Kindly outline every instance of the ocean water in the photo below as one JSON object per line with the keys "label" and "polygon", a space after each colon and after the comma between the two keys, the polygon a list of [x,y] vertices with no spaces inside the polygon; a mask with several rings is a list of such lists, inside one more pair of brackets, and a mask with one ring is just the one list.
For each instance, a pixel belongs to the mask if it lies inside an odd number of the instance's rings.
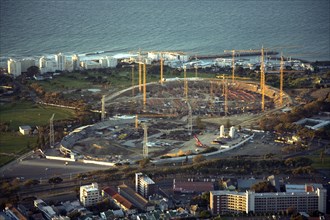
{"label": "ocean water", "polygon": [[83,53],[110,50],[114,53],[136,51],[140,49],[144,51],[156,50],[171,51],[182,51],[192,55],[199,54],[220,54],[227,49],[233,49],[237,50],[267,48],[276,48],[285,55],[302,58],[313,61],[318,60],[330,60],[330,0],[213,0],[209,1],[195,0],[0,0],[0,56],[2,60],[11,57],[39,56],[48,54],[63,53]]}

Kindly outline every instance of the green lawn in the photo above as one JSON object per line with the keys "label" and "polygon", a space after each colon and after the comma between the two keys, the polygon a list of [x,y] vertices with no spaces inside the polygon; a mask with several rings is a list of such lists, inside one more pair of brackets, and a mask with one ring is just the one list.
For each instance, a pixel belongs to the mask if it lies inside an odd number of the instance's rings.
{"label": "green lawn", "polygon": [[308,157],[313,161],[312,166],[313,168],[318,169],[330,169],[330,155],[324,154],[323,158],[323,162],[320,157],[321,153],[321,151],[318,151]]}
{"label": "green lawn", "polygon": [[81,74],[77,73],[73,74],[74,73],[69,73],[67,74],[63,74],[59,77],[56,77],[51,80],[42,81],[38,81],[38,84],[46,90],[44,91],[50,92],[57,91],[60,89],[82,89],[91,88],[92,83],[89,81],[84,79],[84,78]]}
{"label": "green lawn", "polygon": [[36,143],[37,137],[35,136],[25,136],[21,135],[17,132],[1,132],[0,135],[0,166],[1,166],[9,162],[23,153],[33,148],[34,144]]}
{"label": "green lawn", "polygon": [[18,130],[18,127],[22,125],[31,125],[29,126],[45,125],[49,123],[49,120],[53,114],[55,113],[54,121],[59,120],[66,119],[74,117],[74,111],[70,109],[59,108],[55,107],[47,106],[40,105],[29,102],[19,102],[15,103],[7,104],[0,106],[0,123],[9,122],[10,130]]}
{"label": "green lawn", "polygon": [[37,139],[37,136],[26,136],[22,135],[17,132],[1,132],[0,135],[0,153],[15,154],[19,154],[29,147],[31,147],[32,148]]}
{"label": "green lawn", "polygon": [[18,131],[18,127],[22,125],[29,125],[31,126],[44,125],[48,124],[52,114],[55,114],[54,121],[59,120],[73,118],[75,115],[74,110],[40,105],[34,103],[24,101],[26,102],[17,102],[9,104],[5,104],[0,106],[0,122],[5,124],[5,122],[9,123],[9,131],[13,132],[0,132],[0,166],[1,166],[15,158],[15,155],[19,155],[31,149],[35,146],[37,140],[37,136],[26,136],[20,135]]}

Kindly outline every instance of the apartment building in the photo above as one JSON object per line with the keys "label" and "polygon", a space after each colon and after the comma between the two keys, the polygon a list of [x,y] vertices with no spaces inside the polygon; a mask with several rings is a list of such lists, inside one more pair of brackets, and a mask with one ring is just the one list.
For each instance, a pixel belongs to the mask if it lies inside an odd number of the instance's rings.
{"label": "apartment building", "polygon": [[141,173],[136,173],[135,176],[135,191],[139,194],[143,196],[145,198],[149,198],[149,197],[157,192],[157,186],[153,180],[146,175],[145,175]]}
{"label": "apartment building", "polygon": [[12,76],[16,77],[21,75],[21,62],[17,60],[11,59],[10,58],[7,62],[8,73],[14,75]]}
{"label": "apartment building", "polygon": [[92,206],[97,204],[102,198],[101,194],[99,190],[98,185],[97,183],[91,183],[93,184],[81,186],[80,189],[80,201],[84,207]]}
{"label": "apartment building", "polygon": [[299,212],[311,212],[317,210],[324,213],[326,212],[326,189],[318,188],[311,192],[290,192],[268,193],[256,193],[252,191],[241,192],[223,191],[210,191],[210,207],[213,214],[238,213],[248,213],[252,212],[254,213],[277,212],[286,211],[290,207],[295,208]]}

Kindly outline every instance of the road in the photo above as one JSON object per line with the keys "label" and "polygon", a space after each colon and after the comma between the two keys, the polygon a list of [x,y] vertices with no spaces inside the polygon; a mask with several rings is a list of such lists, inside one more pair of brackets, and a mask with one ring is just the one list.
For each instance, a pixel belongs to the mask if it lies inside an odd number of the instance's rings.
{"label": "road", "polygon": [[79,162],[70,162],[66,166],[64,161],[48,160],[43,158],[41,159],[26,159],[21,161],[16,159],[16,161],[6,165],[2,168],[0,172],[2,178],[21,177],[25,179],[47,179],[50,177],[57,176],[68,177],[76,174],[90,171],[103,170],[109,169],[111,167],[92,164],[86,164]]}

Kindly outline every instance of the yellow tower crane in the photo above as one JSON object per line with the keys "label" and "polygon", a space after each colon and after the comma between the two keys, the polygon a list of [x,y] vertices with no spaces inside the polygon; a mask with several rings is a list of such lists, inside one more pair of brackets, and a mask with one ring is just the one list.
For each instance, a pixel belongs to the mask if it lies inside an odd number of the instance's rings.
{"label": "yellow tower crane", "polygon": [[138,61],[139,65],[138,63],[139,78],[139,91],[141,94],[142,88],[142,63],[141,56],[141,52],[139,49],[138,56]]}
{"label": "yellow tower crane", "polygon": [[261,108],[263,112],[265,109],[265,72],[264,55],[264,49],[262,46],[261,53],[261,60],[260,73],[261,71],[260,80],[260,87],[262,95]]}
{"label": "yellow tower crane", "polygon": [[283,106],[283,86],[284,70],[284,63],[283,54],[281,53],[280,69],[280,106]]}
{"label": "yellow tower crane", "polygon": [[232,54],[232,82],[235,82],[235,54],[237,54],[245,52],[245,53],[249,52],[253,53],[256,52],[260,52],[260,50],[250,49],[252,50],[224,50],[225,53],[227,53],[231,52]]}
{"label": "yellow tower crane", "polygon": [[160,82],[162,86],[163,84],[163,58],[161,53],[160,62]]}
{"label": "yellow tower crane", "polygon": [[146,110],[147,99],[146,96],[146,87],[147,81],[146,74],[147,76],[146,64],[144,63],[143,79],[143,109]]}
{"label": "yellow tower crane", "polygon": [[225,95],[224,93],[225,99],[225,106],[224,108],[225,114],[226,117],[228,113],[228,83],[226,79],[224,77],[224,91]]}

